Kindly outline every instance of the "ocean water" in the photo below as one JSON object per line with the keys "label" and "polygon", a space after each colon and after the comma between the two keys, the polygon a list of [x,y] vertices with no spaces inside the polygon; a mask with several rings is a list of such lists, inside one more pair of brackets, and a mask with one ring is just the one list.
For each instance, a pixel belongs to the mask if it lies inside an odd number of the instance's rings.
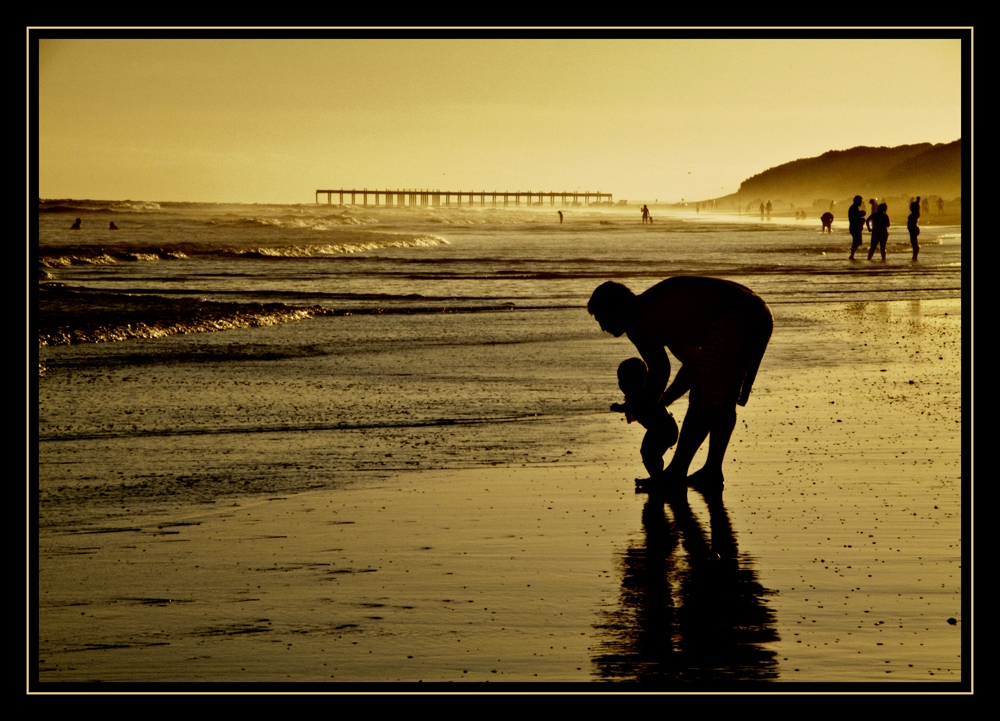
{"label": "ocean water", "polygon": [[780,335],[784,308],[813,303],[958,297],[961,293],[961,229],[925,226],[920,261],[913,264],[902,215],[890,233],[888,262],[847,261],[850,239],[840,220],[831,234],[820,232],[820,221],[654,211],[654,224],[642,225],[636,207],[394,207],[318,205],[255,205],[39,200],[37,263],[39,509],[42,525],[77,524],[90,513],[132,512],[164,503],[209,502],[236,493],[284,493],[364,481],[402,470],[589,461],[593,441],[606,432],[608,403],[618,400],[614,368],[635,349],[602,333],[584,308],[592,290],[604,280],[618,280],[638,292],[671,275],[707,275],[746,284],[772,305]]}

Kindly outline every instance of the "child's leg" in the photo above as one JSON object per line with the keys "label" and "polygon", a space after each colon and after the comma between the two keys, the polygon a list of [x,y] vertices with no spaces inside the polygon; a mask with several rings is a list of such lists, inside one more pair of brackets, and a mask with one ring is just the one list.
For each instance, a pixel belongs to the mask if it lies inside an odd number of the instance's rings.
{"label": "child's leg", "polygon": [[651,478],[656,476],[663,472],[663,456],[668,447],[667,438],[666,434],[660,429],[653,428],[646,431],[640,450],[641,457],[644,467]]}

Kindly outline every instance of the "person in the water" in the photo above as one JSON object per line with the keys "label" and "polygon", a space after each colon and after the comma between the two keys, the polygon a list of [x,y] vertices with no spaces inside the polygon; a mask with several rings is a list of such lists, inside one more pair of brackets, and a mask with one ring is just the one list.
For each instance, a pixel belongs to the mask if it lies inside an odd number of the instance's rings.
{"label": "person in the water", "polygon": [[862,206],[863,202],[863,197],[857,194],[853,199],[853,204],[848,211],[848,219],[849,229],[852,239],[852,245],[849,259],[854,260],[857,249],[861,247],[862,243],[862,231],[864,227],[864,221],[866,213]]}
{"label": "person in the water", "polygon": [[883,202],[877,206],[877,212],[866,220],[866,225],[871,234],[870,247],[868,256],[868,260],[872,260],[877,246],[880,250],[882,261],[886,260],[886,248],[888,237],[888,229],[890,226],[890,220],[887,214],[887,204]]}
{"label": "person in the water", "polygon": [[918,223],[921,213],[921,199],[918,195],[916,200],[910,203],[910,214],[907,219],[907,227],[913,253],[912,260],[917,262],[919,251],[918,235],[920,234],[920,229]]}

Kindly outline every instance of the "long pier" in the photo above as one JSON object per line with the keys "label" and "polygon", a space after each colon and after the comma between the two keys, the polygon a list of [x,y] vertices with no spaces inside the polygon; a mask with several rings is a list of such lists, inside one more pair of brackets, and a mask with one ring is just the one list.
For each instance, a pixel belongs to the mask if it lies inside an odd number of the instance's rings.
{"label": "long pier", "polygon": [[379,206],[381,197],[383,205],[390,207],[419,206],[450,207],[454,198],[456,207],[474,206],[477,198],[481,207],[486,206],[489,199],[492,207],[497,207],[499,200],[503,206],[508,206],[512,200],[515,207],[521,206],[522,198],[527,206],[543,205],[546,198],[553,207],[557,198],[561,200],[561,206],[590,206],[592,198],[597,205],[603,202],[612,203],[612,194],[592,191],[537,192],[531,191],[453,191],[431,190],[383,190],[355,189],[320,189],[315,191],[316,204],[320,204],[319,195],[326,194],[328,204],[332,204],[333,195],[339,195],[339,204],[344,205],[345,197],[349,197],[351,205],[357,205],[360,197],[362,205],[368,205],[369,196],[373,197],[373,205]]}

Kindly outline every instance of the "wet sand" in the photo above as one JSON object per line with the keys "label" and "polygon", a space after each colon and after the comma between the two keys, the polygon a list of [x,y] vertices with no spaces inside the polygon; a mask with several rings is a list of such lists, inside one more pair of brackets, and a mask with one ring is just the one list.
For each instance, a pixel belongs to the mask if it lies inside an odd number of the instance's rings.
{"label": "wet sand", "polygon": [[688,503],[650,504],[634,488],[642,430],[633,424],[610,435],[600,464],[573,465],[573,453],[548,464],[455,471],[413,471],[345,488],[278,497],[244,497],[110,521],[107,525],[43,530],[39,538],[38,677],[45,689],[52,682],[156,683],[248,682],[526,682],[564,683],[638,679],[658,688],[725,688],[788,682],[867,684],[874,682],[941,682],[943,690],[969,676],[963,652],[963,554],[962,433],[961,307],[957,300],[775,306],[776,332],[749,405],[741,410],[726,462],[727,486],[720,506],[689,489]]}

